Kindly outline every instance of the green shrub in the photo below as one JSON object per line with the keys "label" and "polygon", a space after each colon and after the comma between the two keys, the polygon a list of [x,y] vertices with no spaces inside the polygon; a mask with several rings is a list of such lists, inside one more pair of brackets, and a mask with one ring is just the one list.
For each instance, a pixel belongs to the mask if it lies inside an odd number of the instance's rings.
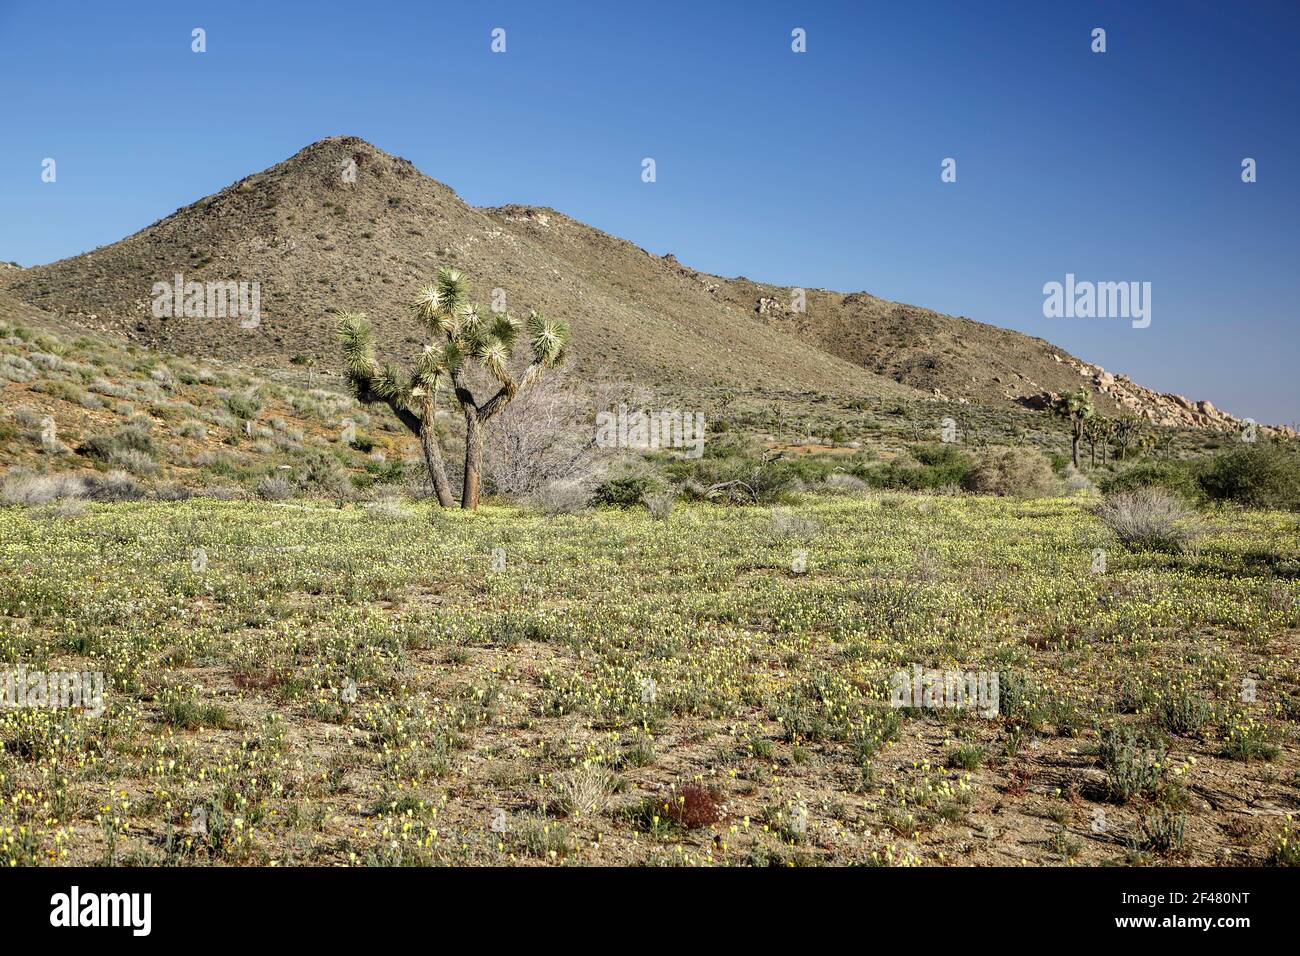
{"label": "green shrub", "polygon": [[343,493],[345,486],[350,487],[350,483],[338,460],[325,450],[313,449],[302,455],[293,473],[296,484],[305,491],[337,496]]}
{"label": "green shrub", "polygon": [[248,420],[255,419],[262,405],[254,398],[246,396],[232,395],[226,399],[226,405],[229,411],[238,418]]}
{"label": "green shrub", "polygon": [[1295,448],[1276,444],[1266,444],[1238,449],[1213,457],[1200,477],[1200,486],[1210,499],[1222,501],[1232,501],[1247,507],[1300,510],[1300,453]]}
{"label": "green shrub", "polygon": [[837,462],[829,457],[815,456],[765,457],[766,449],[756,441],[738,438],[708,443],[701,458],[659,456],[657,463],[671,480],[682,487],[688,496],[720,503],[777,503],[804,484],[820,482],[836,467]]}
{"label": "green shrub", "polygon": [[1167,773],[1165,757],[1167,752],[1164,742],[1126,727],[1102,730],[1099,746],[1100,761],[1105,772],[1110,796],[1120,802],[1128,802],[1137,798],[1154,796],[1163,784]]}
{"label": "green shrub", "polygon": [[638,474],[636,475],[627,475],[607,480],[598,486],[593,497],[593,504],[627,508],[638,505],[645,494],[653,488],[653,481],[649,475]]}
{"label": "green shrub", "polygon": [[945,444],[911,445],[909,451],[912,462],[896,459],[880,467],[860,472],[859,476],[876,487],[922,491],[962,485],[973,464],[968,456],[951,445]]}
{"label": "green shrub", "polygon": [[1004,496],[1043,497],[1056,490],[1057,482],[1047,459],[1035,449],[1024,447],[992,449],[982,453],[976,464],[964,475],[962,486],[965,490],[980,494],[988,494]]}
{"label": "green shrub", "polygon": [[1106,476],[1100,482],[1101,491],[1106,494],[1133,491],[1143,488],[1159,488],[1176,495],[1190,502],[1200,502],[1205,496],[1197,476],[1198,468],[1194,462],[1167,460],[1138,463]]}
{"label": "green shrub", "polygon": [[78,452],[99,461],[110,462],[117,456],[127,452],[133,452],[152,458],[156,451],[150,428],[146,425],[138,422],[123,426],[111,435],[92,436],[78,448]]}

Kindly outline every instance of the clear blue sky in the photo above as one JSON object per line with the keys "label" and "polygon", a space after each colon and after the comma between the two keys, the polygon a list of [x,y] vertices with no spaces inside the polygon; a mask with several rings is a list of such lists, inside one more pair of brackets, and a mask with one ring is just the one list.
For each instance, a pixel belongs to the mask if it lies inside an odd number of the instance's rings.
{"label": "clear blue sky", "polygon": [[[1112,370],[1267,422],[1300,420],[1300,335],[1300,4],[1293,2],[763,2],[332,2],[39,2],[0,1],[0,259],[39,264],[110,243],[329,134],[355,134],[412,162],[474,204],[544,204],[703,270],[787,284],[868,292],[1037,334]],[[1121,320],[1045,319],[1042,286],[1069,273],[1095,281],[1151,281],[1153,322],[1140,331]],[[790,30],[807,29],[808,53],[791,53]],[[508,31],[504,56],[488,49],[494,26]],[[958,160],[956,184],[939,182],[944,157]],[[1259,182],[1242,184],[1240,162],[1257,159]],[[1090,52],[1090,31],[1106,28],[1108,52]],[[207,29],[208,52],[191,53],[192,28]],[[641,159],[657,160],[658,182],[641,183]],[[45,156],[58,162],[55,184],[39,180]]]}

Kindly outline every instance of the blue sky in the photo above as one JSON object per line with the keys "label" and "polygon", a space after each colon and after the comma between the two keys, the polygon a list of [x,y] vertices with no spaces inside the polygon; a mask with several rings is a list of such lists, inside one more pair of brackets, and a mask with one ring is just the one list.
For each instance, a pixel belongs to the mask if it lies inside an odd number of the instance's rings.
{"label": "blue sky", "polygon": [[[108,244],[327,135],[354,134],[409,160],[477,206],[517,202],[548,206],[705,271],[810,287],[859,290],[1025,331],[1153,387],[1185,394],[1264,421],[1300,421],[1298,309],[1300,298],[1300,6],[1293,2],[762,2],[547,3],[333,2],[0,2],[0,258],[31,266]],[[1152,282],[1152,324],[1141,330],[1120,319],[1044,319],[1042,285],[1069,272],[1083,280]],[[1242,157],[1258,160],[1258,183],[1241,183]],[[1107,29],[1107,53],[1090,52],[1092,28]],[[943,158],[957,159],[957,183],[939,181]],[[207,53],[190,52],[192,28],[207,30]],[[641,158],[656,159],[657,183],[641,182]],[[41,161],[56,158],[58,182],[41,183]],[[507,53],[490,52],[490,31],[505,28]],[[794,27],[807,29],[807,53],[789,49]]]}

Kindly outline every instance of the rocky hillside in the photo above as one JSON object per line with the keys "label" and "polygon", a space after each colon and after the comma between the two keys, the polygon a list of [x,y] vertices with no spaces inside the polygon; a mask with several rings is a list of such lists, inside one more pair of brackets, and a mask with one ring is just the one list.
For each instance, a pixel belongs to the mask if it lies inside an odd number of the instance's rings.
{"label": "rocky hillside", "polygon": [[[1072,357],[1043,339],[861,293],[800,290],[698,272],[548,209],[520,206],[475,209],[409,163],[354,137],[335,137],[315,143],[283,162],[186,207],[116,244],[45,266],[0,271],[0,287],[32,306],[175,353],[233,359],[258,367],[313,360],[323,371],[334,364],[333,309],[363,309],[376,322],[393,358],[408,350],[420,334],[403,303],[443,264],[455,265],[469,275],[484,305],[499,287],[513,312],[535,309],[571,321],[579,372],[587,377],[675,384],[684,391],[719,387],[766,394],[809,393],[1040,407],[1052,396],[1082,386],[1093,390],[1099,409],[1172,426],[1235,429],[1240,423],[1203,402],[1159,394]],[[259,282],[261,316],[255,328],[230,318],[155,317],[151,307],[154,283],[171,282],[177,273],[187,282]]]}
{"label": "rocky hillside", "polygon": [[[866,395],[909,396],[913,391],[773,329],[741,310],[720,309],[705,292],[643,250],[544,210],[475,209],[409,164],[354,138],[332,138],[313,144],[285,162],[232,185],[111,246],[0,280],[16,296],[30,304],[171,352],[242,360],[253,365],[284,364],[297,355],[316,358],[322,366],[335,361],[333,308],[367,311],[394,355],[405,352],[420,330],[404,305],[441,265],[454,265],[468,274],[483,305],[499,287],[510,310],[522,313],[530,308],[571,321],[579,370],[588,375],[747,388],[759,382],[789,389]],[[232,319],[157,318],[151,310],[153,284],[172,281],[177,272],[188,282],[260,282],[260,322],[252,329]]]}

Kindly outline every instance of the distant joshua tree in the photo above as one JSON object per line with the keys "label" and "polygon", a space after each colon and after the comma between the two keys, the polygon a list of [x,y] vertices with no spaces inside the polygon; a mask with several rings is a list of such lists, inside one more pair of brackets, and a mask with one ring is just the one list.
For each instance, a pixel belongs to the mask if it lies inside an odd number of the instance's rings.
{"label": "distant joshua tree", "polygon": [[1107,464],[1109,443],[1115,434],[1115,421],[1102,415],[1096,415],[1084,423],[1084,436],[1089,445],[1090,459],[1090,467],[1097,467],[1097,451],[1099,444],[1101,451],[1101,463],[1103,467]]}
{"label": "distant joshua tree", "polygon": [[1071,431],[1071,440],[1072,460],[1075,468],[1079,468],[1079,444],[1085,433],[1085,423],[1094,416],[1094,410],[1091,397],[1085,389],[1060,396],[1053,404],[1052,409],[1055,414],[1068,420]]}
{"label": "distant joshua tree", "polygon": [[[409,430],[419,438],[428,470],[441,507],[455,507],[434,425],[439,389],[448,382],[467,423],[461,507],[470,510],[477,508],[482,470],[484,430],[491,419],[505,408],[519,392],[547,371],[565,360],[570,332],[566,322],[548,320],[534,313],[525,324],[505,312],[483,316],[469,299],[468,283],[459,271],[445,267],[438,272],[436,282],[421,289],[413,305],[414,314],[429,329],[431,341],[422,351],[409,375],[402,375],[389,366],[380,367],[376,361],[373,328],[363,314],[340,311],[338,330],[347,376],[356,397],[361,403],[386,403]],[[466,370],[470,361],[476,362],[499,387],[485,401],[478,401],[466,381]],[[524,331],[532,357],[522,376],[517,379],[509,368],[520,333]]]}
{"label": "distant joshua tree", "polygon": [[1139,436],[1141,424],[1136,418],[1128,417],[1121,417],[1114,420],[1113,425],[1114,441],[1119,451],[1119,456],[1121,461],[1125,459],[1129,447]]}

